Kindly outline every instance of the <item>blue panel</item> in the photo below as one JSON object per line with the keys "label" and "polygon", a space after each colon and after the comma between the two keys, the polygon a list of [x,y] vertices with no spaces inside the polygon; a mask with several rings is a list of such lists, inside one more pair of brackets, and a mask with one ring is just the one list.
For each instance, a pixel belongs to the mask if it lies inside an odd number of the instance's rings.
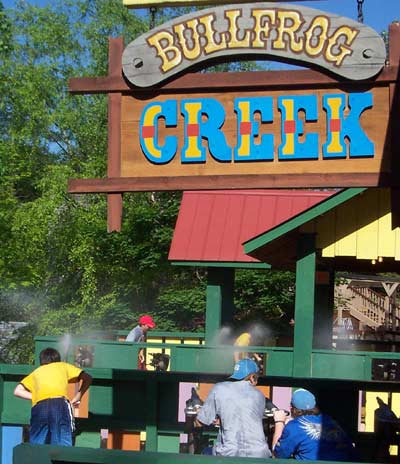
{"label": "blue panel", "polygon": [[13,448],[18,445],[22,443],[23,428],[19,426],[2,426],[1,464],[12,464],[12,458]]}

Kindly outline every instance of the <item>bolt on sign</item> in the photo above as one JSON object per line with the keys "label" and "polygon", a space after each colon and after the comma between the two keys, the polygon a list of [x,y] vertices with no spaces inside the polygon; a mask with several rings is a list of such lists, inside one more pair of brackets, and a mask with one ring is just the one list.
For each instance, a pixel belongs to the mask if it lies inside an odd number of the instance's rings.
{"label": "bolt on sign", "polygon": [[[78,179],[70,181],[69,191],[74,193],[99,192],[114,194],[128,191],[287,187],[292,188],[374,186],[399,186],[399,176],[395,175],[396,162],[392,149],[400,132],[398,110],[399,94],[400,24],[390,25],[389,59],[387,63],[384,41],[374,30],[353,20],[295,4],[269,2],[228,5],[205,9],[172,20],[139,37],[110,57],[109,77],[72,79],[69,90],[76,93],[109,93],[109,131],[113,139],[109,145],[109,162],[108,177],[104,179]],[[281,71],[210,73],[191,72],[212,63],[240,59],[244,57],[284,61],[312,68]]]}

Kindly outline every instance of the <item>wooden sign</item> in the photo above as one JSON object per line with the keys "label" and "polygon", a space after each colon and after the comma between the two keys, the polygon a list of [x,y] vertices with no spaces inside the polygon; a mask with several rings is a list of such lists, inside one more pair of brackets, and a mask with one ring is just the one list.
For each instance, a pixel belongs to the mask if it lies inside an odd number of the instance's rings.
{"label": "wooden sign", "polygon": [[325,89],[281,91],[257,91],[227,92],[222,94],[218,91],[192,93],[188,95],[177,94],[159,95],[151,99],[137,99],[132,96],[122,96],[121,111],[121,176],[152,179],[171,178],[197,178],[199,185],[204,178],[203,187],[215,188],[210,179],[214,177],[264,176],[264,185],[269,186],[268,179],[281,178],[281,185],[285,185],[288,178],[292,187],[308,187],[313,185],[312,178],[320,178],[319,183],[336,182],[340,187],[342,177],[362,174],[376,174],[391,170],[390,152],[384,149],[389,120],[389,89],[383,87],[360,92],[344,92],[338,89]]}
{"label": "wooden sign", "polygon": [[[97,179],[71,179],[67,188],[70,193],[106,193],[108,200],[108,231],[121,230],[123,192],[216,189],[362,187],[400,187],[400,161],[396,149],[399,145],[400,123],[399,113],[400,103],[399,72],[400,54],[400,22],[389,25],[389,55],[382,72],[365,80],[347,79],[311,70],[211,73],[184,73],[155,88],[141,87],[129,83],[123,75],[121,60],[124,50],[123,38],[110,39],[109,74],[103,77],[84,77],[71,79],[69,89],[73,94],[108,93],[109,124],[107,176]],[[336,21],[329,16],[331,26],[324,35],[322,30],[308,43],[299,31],[309,28],[316,16],[305,15],[309,9],[301,8],[302,20],[298,32],[294,23],[274,24],[274,31],[266,42],[266,48],[277,48],[274,42],[281,39],[288,47],[287,53],[293,53],[293,43],[304,47],[321,47],[321,54],[316,60],[331,56],[336,57],[341,66],[361,53],[365,57],[379,48],[375,35],[371,34],[372,42],[356,45],[365,30],[359,24],[356,36],[345,45],[346,36],[351,38],[357,27],[350,22]],[[241,41],[254,33],[248,34],[239,15],[237,22],[229,19],[232,36]],[[222,34],[207,32],[218,46]],[[227,9],[227,18],[235,18],[234,6]],[[268,31],[267,22],[262,22],[265,32],[257,36],[264,39]],[[281,16],[294,11],[278,6]],[[186,26],[186,20],[180,18],[173,24]],[[166,51],[165,63],[171,62],[173,55]],[[336,46],[328,45],[334,36],[338,41]],[[156,29],[148,37],[155,37],[162,29]],[[165,42],[158,42],[165,52]],[[348,31],[342,36],[337,30]],[[258,8],[256,3],[251,14]]]}
{"label": "wooden sign", "polygon": [[384,65],[386,56],[385,44],[379,34],[372,29],[350,19],[303,6],[278,3],[260,3],[256,4],[244,3],[201,10],[170,21],[136,39],[127,46],[123,53],[122,64],[125,77],[133,84],[140,87],[151,87],[193,67],[205,66],[211,60],[224,61],[252,56],[257,59],[278,59],[318,68],[347,79],[362,80],[377,75]]}

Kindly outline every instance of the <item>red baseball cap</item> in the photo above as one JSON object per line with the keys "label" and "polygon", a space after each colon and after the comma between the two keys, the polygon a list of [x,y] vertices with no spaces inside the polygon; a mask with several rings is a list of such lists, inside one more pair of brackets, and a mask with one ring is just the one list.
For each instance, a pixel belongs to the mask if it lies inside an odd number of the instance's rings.
{"label": "red baseball cap", "polygon": [[156,327],[156,325],[153,319],[150,315],[144,315],[139,318],[139,324],[145,325],[143,324],[145,324],[150,328],[152,329]]}

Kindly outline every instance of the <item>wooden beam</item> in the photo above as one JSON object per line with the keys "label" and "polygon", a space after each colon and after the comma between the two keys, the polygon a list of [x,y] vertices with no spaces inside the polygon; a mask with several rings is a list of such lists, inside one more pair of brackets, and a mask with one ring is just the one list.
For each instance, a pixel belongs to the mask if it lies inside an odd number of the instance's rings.
{"label": "wooden beam", "polygon": [[135,87],[127,82],[121,74],[103,77],[88,77],[70,78],[69,83],[69,93],[74,94],[92,94],[118,92],[139,94],[164,93],[180,90],[184,93],[188,90],[215,89],[222,88],[226,89],[265,88],[283,89],[288,88],[307,88],[347,86],[355,88],[383,85],[398,81],[399,69],[398,65],[385,67],[375,79],[360,81],[340,80],[313,70],[277,71],[234,72],[212,73],[188,73],[157,88],[149,89]]}
{"label": "wooden beam", "polygon": [[374,174],[354,172],[355,173],[305,174],[269,175],[235,175],[191,176],[155,177],[129,177],[98,179],[70,179],[68,185],[68,192],[77,194],[88,193],[117,193],[141,191],[195,190],[225,189],[238,188],[236,189],[251,188],[311,188],[316,187],[320,188],[365,187],[387,187],[396,185],[400,188],[400,178],[389,174],[372,173]]}

